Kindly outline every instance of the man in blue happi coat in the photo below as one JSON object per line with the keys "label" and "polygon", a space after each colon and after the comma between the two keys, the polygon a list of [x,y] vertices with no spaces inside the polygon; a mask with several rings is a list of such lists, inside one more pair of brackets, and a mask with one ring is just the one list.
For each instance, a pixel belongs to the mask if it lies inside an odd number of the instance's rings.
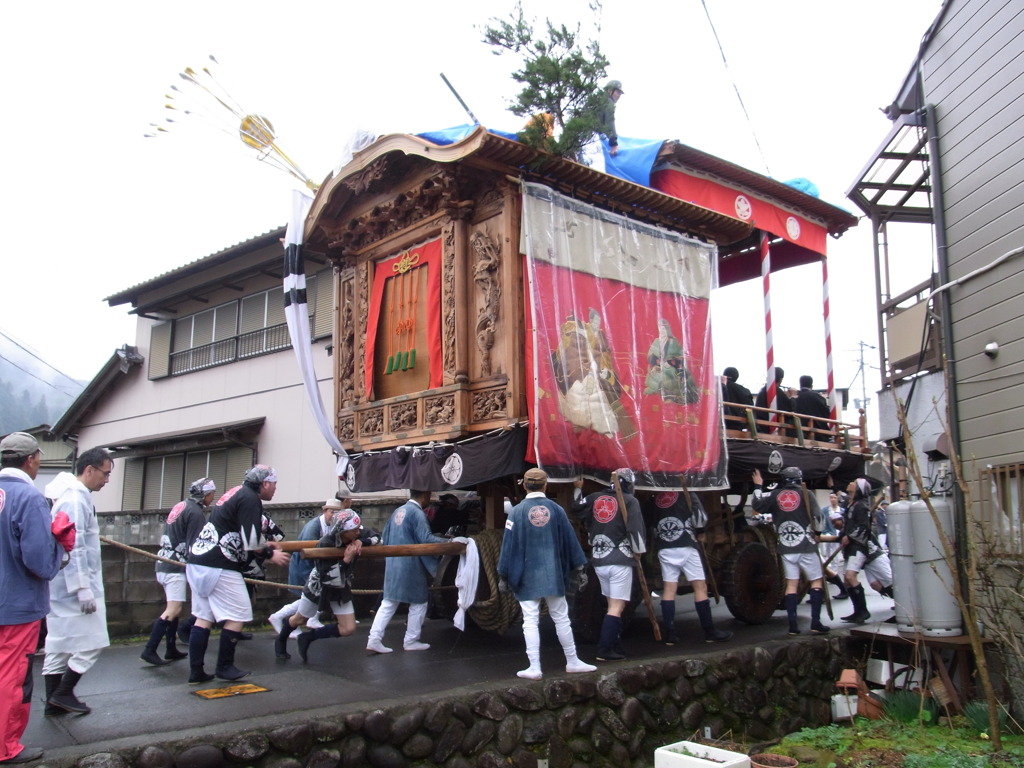
{"label": "man in blue happi coat", "polygon": [[520,678],[538,680],[542,678],[539,624],[541,599],[545,600],[565,656],[567,673],[593,672],[597,668],[578,659],[568,613],[566,597],[567,588],[579,591],[586,583],[585,567],[587,560],[563,508],[545,496],[548,475],[538,467],[525,472],[522,484],[528,495],[510,512],[505,528],[497,571],[499,578],[499,590],[513,592],[522,609],[526,650],[530,667],[517,673]]}
{"label": "man in blue happi coat", "polygon": [[[429,584],[437,569],[439,558],[435,556],[386,557],[383,598],[370,630],[366,649],[375,653],[389,653],[393,650],[383,644],[384,631],[401,603],[409,603],[407,627],[403,645],[405,651],[420,651],[429,649],[429,644],[419,641],[427,609]],[[463,543],[469,541],[465,537],[450,539],[432,534],[423,508],[430,502],[431,491],[412,490],[408,501],[393,512],[383,531],[381,543],[385,545],[406,545],[455,541]]]}

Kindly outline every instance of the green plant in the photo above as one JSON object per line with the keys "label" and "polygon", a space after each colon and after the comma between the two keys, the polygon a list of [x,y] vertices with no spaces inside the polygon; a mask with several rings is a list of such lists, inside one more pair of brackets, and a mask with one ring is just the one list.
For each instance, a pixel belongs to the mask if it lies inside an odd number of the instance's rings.
{"label": "green plant", "polygon": [[904,768],[989,768],[991,763],[988,757],[983,755],[972,755],[957,753],[940,752],[935,754],[923,755],[907,755],[904,761]]}
{"label": "green plant", "polygon": [[[987,733],[989,726],[989,716],[987,702],[980,700],[974,700],[964,705],[963,714],[967,720],[970,728],[975,731],[981,733]],[[1008,718],[1005,710],[1001,705],[998,709],[998,718],[1000,730],[1006,730],[1008,723]]]}
{"label": "green plant", "polygon": [[[544,31],[535,30],[533,24],[525,19],[521,4],[517,3],[508,20],[492,19],[492,25],[483,29],[483,41],[494,49],[494,54],[512,53],[522,58],[522,68],[512,73],[512,78],[523,86],[516,99],[510,102],[509,108],[514,114],[530,118],[526,128],[518,136],[527,145],[564,157],[576,157],[599,126],[598,105],[608,97],[599,89],[599,81],[605,77],[608,61],[601,51],[599,41],[582,41],[579,25],[573,30],[546,20]],[[590,8],[600,20],[600,0],[595,0]],[[549,115],[553,125],[549,126],[540,115]]]}
{"label": "green plant", "polygon": [[924,696],[923,692],[912,690],[899,690],[887,693],[883,703],[883,713],[886,718],[900,723],[933,722],[937,721],[937,709],[933,700]]}
{"label": "green plant", "polygon": [[834,724],[817,728],[803,728],[798,733],[786,738],[795,743],[806,744],[821,750],[833,752],[837,754],[841,753],[847,744],[849,729]]}

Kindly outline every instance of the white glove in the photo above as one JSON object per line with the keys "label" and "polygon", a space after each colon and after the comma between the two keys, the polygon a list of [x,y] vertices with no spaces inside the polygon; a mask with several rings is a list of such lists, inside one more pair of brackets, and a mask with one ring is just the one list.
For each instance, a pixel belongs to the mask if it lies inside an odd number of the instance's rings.
{"label": "white glove", "polygon": [[459,537],[454,537],[450,539],[450,543],[457,543],[461,544],[468,545],[469,541],[468,537],[458,536]]}
{"label": "white glove", "polygon": [[97,602],[94,594],[91,589],[85,588],[77,590],[77,596],[81,612],[85,614],[91,614],[97,611]]}

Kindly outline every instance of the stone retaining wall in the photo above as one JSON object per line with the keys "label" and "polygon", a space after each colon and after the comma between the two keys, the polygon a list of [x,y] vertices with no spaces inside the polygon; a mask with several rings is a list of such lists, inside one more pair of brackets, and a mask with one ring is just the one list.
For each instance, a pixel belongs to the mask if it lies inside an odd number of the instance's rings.
{"label": "stone retaining wall", "polygon": [[848,665],[843,638],[817,638],[738,649],[696,659],[676,659],[650,663],[630,662],[583,675],[562,677],[534,683],[518,682],[497,690],[455,692],[448,698],[402,703],[366,711],[324,710],[286,715],[244,733],[205,734],[201,737],[157,744],[153,738],[138,740],[138,744],[81,758],[47,759],[44,765],[83,768],[218,768],[229,764],[264,768],[405,768],[440,765],[449,768],[537,768],[541,759],[551,768],[650,768],[656,747],[684,739],[709,728],[713,736],[746,743],[766,743],[806,726],[816,727],[830,723],[830,698],[841,669]]}

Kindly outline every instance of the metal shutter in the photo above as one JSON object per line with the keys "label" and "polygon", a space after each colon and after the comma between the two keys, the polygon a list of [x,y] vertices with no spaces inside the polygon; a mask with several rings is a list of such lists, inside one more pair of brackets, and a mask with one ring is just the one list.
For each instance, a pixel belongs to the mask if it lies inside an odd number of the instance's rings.
{"label": "metal shutter", "polygon": [[319,338],[332,336],[334,324],[334,277],[333,270],[324,270],[316,275],[314,288],[315,294],[315,307],[312,301],[311,306],[314,312],[314,319],[313,338]]}
{"label": "metal shutter", "polygon": [[184,454],[176,454],[164,457],[163,479],[161,485],[160,508],[169,508],[185,497],[187,490],[184,486],[184,470],[185,458]]}
{"label": "metal shutter", "polygon": [[152,380],[168,376],[170,372],[170,352],[172,329],[172,323],[168,321],[154,325],[151,330],[148,377]]}
{"label": "metal shutter", "polygon": [[122,504],[122,509],[126,511],[138,510],[142,508],[142,495],[144,475],[144,459],[138,458],[130,458],[122,462],[123,485]]}
{"label": "metal shutter", "polygon": [[254,463],[254,455],[252,449],[241,447],[234,447],[227,450],[227,455],[226,476],[224,489],[227,489],[241,484],[245,473]]}
{"label": "metal shutter", "polygon": [[149,457],[145,461],[144,484],[142,498],[142,509],[160,509],[160,495],[163,476],[163,457]]}

